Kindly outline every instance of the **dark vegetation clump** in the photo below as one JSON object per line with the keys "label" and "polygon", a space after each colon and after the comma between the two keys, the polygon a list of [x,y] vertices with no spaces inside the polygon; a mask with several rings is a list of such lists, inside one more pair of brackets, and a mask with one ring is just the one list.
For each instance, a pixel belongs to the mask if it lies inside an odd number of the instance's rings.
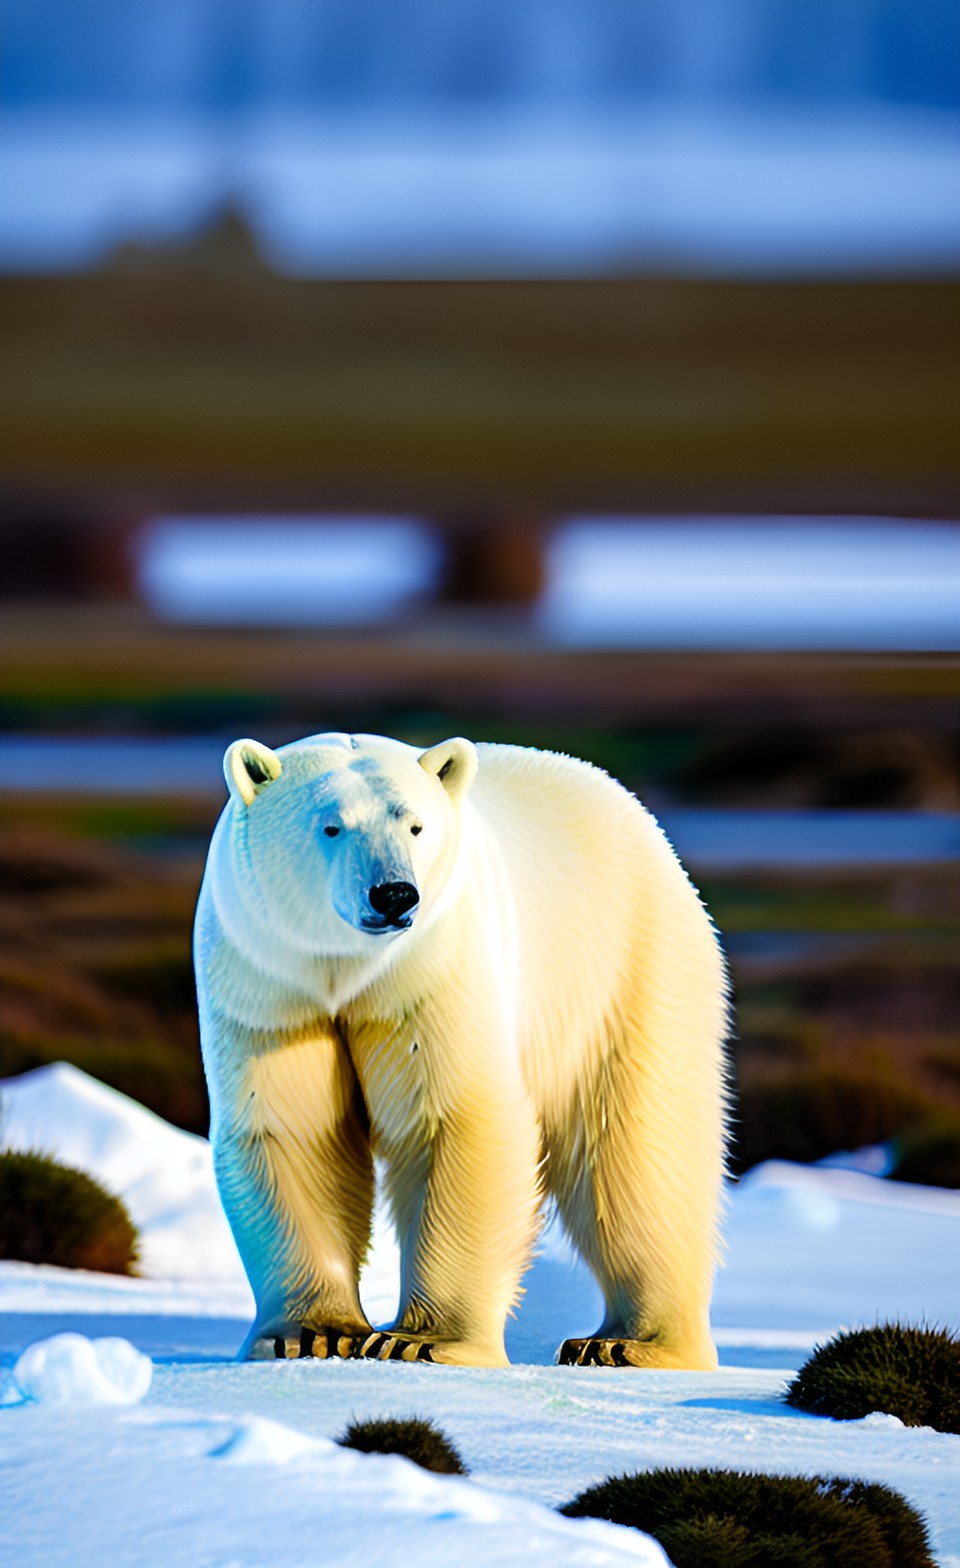
{"label": "dark vegetation clump", "polygon": [[960,1433],[960,1337],[941,1330],[894,1324],[863,1328],[840,1334],[815,1351],[788,1387],[787,1402],[812,1413],[843,1420],[858,1419],[874,1411],[892,1414],[909,1426],[929,1426],[945,1432]]}
{"label": "dark vegetation clump", "polygon": [[884,1486],[836,1478],[781,1477],[710,1469],[664,1469],[612,1478],[584,1492],[560,1511],[569,1517],[596,1517],[639,1529],[656,1538],[676,1568],[793,1568],[934,1568],[923,1520],[901,1495]]}
{"label": "dark vegetation clump", "polygon": [[200,1057],[190,939],[193,908],[210,818],[195,830],[184,805],[165,806],[147,801],[122,804],[115,797],[107,804],[22,806],[0,828],[0,1079],[59,1062],[68,1062],[188,1131],[206,1133],[209,1115]]}
{"label": "dark vegetation clump", "polygon": [[367,1453],[402,1455],[427,1470],[443,1474],[467,1474],[468,1470],[456,1448],[440,1429],[427,1419],[410,1418],[406,1419],[377,1419],[351,1423],[337,1441],[343,1446]]}
{"label": "dark vegetation clump", "polygon": [[[709,907],[733,945],[738,1038],[732,1055],[738,1092],[733,1115],[733,1168],[738,1174],[769,1158],[814,1161],[839,1151],[880,1144],[890,1146],[893,1178],[955,1187],[960,1176],[960,971],[940,959],[955,951],[960,924],[960,892],[930,872],[920,877],[848,877],[846,881],[776,879],[772,873],[763,882],[717,885]],[[867,951],[827,962],[826,942],[789,957],[789,932],[862,932]],[[748,929],[785,933],[781,957],[737,955],[737,933]]]}
{"label": "dark vegetation clump", "polygon": [[771,1157],[809,1163],[838,1151],[887,1142],[902,1130],[929,1118],[933,1099],[884,1062],[867,1060],[807,1065],[772,1080],[741,1083],[734,1146],[737,1168],[743,1170]]}
{"label": "dark vegetation clump", "polygon": [[0,1258],[117,1274],[133,1274],[138,1258],[138,1235],[124,1204],[89,1175],[35,1152],[0,1151]]}
{"label": "dark vegetation clump", "polygon": [[893,1140],[891,1149],[893,1164],[889,1175],[898,1181],[949,1188],[960,1188],[960,1117],[955,1114],[950,1118],[939,1116],[907,1131]]}

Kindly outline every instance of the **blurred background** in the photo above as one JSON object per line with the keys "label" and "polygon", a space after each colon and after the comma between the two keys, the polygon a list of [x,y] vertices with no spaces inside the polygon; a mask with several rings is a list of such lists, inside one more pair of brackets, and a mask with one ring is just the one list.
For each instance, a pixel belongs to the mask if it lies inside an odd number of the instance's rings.
{"label": "blurred background", "polygon": [[0,39],[0,1077],[67,1059],[189,1129],[207,1130],[190,957],[190,926],[206,845],[224,798],[220,759],[230,739],[250,733],[273,745],[322,729],[373,730],[428,744],[452,733],[567,750],[605,766],[641,795],[669,831],[723,932],[737,995],[735,1165],[839,1155],[901,1178],[960,1186],[960,9],[938,0],[509,0],[4,0]]}

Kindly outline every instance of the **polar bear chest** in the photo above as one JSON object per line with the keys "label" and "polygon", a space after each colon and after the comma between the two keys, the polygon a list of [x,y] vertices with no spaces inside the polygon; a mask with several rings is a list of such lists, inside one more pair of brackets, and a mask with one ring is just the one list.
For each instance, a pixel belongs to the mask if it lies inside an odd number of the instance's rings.
{"label": "polar bear chest", "polygon": [[389,1159],[392,1153],[428,1137],[437,1120],[427,1053],[419,1037],[416,1021],[409,1017],[388,1020],[376,1019],[349,1022],[344,1028],[350,1055],[369,1115],[371,1140],[375,1154]]}

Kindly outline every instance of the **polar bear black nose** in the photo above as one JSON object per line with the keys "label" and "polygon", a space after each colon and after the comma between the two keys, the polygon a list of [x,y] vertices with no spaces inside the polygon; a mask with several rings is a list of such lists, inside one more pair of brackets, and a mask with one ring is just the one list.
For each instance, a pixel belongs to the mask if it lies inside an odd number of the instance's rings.
{"label": "polar bear black nose", "polygon": [[419,893],[417,888],[409,882],[395,881],[372,886],[369,891],[369,901],[375,912],[385,917],[389,922],[396,923],[419,902]]}

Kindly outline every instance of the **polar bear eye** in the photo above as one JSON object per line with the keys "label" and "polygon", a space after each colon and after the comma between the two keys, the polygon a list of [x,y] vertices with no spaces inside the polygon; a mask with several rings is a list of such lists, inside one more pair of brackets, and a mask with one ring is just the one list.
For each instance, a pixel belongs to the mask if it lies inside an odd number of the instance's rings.
{"label": "polar bear eye", "polygon": [[338,836],[341,830],[339,826],[332,824],[327,824],[324,828],[325,835],[332,838]]}
{"label": "polar bear eye", "polygon": [[413,836],[419,835],[422,831],[422,824],[418,823],[415,823],[411,825],[410,831]]}

